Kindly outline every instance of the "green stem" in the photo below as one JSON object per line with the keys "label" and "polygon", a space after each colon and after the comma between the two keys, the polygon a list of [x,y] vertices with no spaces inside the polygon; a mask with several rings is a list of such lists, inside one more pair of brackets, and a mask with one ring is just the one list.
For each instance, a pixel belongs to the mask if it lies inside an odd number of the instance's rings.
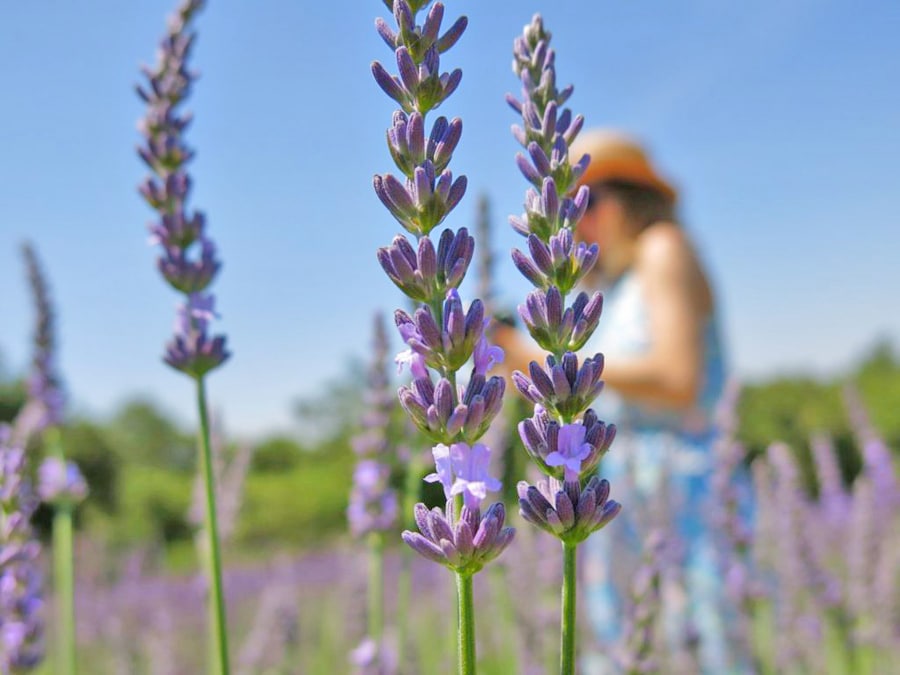
{"label": "green stem", "polygon": [[[55,505],[52,531],[54,576],[57,610],[57,668],[59,675],[72,675],[76,673],[74,590],[73,512],[74,508],[73,504],[62,501]],[[45,436],[48,452],[56,457],[65,465],[65,458],[60,429],[54,426],[48,429]]]}
{"label": "green stem", "polygon": [[473,593],[473,582],[472,575],[457,572],[458,620],[458,675],[474,675],[476,671],[475,638],[475,627]]}
{"label": "green stem", "polygon": [[[401,546],[401,566],[397,583],[397,642],[399,653],[405,654],[409,620],[409,601],[411,593],[411,568],[413,552],[408,546]],[[406,529],[415,530],[414,509],[419,493],[420,462],[414,458],[407,466],[403,496],[403,505],[401,516],[404,520]]]}
{"label": "green stem", "polygon": [[217,654],[216,663],[209,663],[210,672],[226,675],[230,672],[228,654],[226,615],[222,583],[221,557],[218,533],[216,495],[205,385],[204,378],[197,378],[197,401],[200,423],[201,469],[203,473],[206,497],[206,531],[208,539],[209,573],[209,592],[210,614],[215,626],[212,636]]}
{"label": "green stem", "polygon": [[72,505],[64,502],[56,505],[53,521],[53,556],[58,623],[57,648],[57,672],[61,675],[74,675],[76,671],[75,641],[73,540]]}
{"label": "green stem", "polygon": [[561,628],[561,644],[560,671],[561,675],[574,675],[575,671],[576,605],[576,557],[577,545],[563,542],[564,563],[562,593]]}
{"label": "green stem", "polygon": [[384,536],[382,532],[373,532],[369,534],[369,553],[370,551],[368,590],[368,633],[378,646],[380,654],[382,649],[384,614],[383,603],[384,593],[383,565],[384,553]]}

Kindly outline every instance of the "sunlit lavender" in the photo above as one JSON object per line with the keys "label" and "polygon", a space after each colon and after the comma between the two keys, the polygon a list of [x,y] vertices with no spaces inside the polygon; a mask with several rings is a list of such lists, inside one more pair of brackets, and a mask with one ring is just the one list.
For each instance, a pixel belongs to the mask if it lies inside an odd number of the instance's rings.
{"label": "sunlit lavender", "polygon": [[[33,326],[4,325],[28,357],[0,362],[0,674],[118,675],[355,673],[362,675],[481,673],[486,675],[700,673],[702,632],[668,609],[684,599],[683,541],[673,524],[677,507],[660,494],[661,514],[634,517],[638,555],[614,582],[622,588],[621,640],[605,645],[589,627],[581,601],[598,562],[579,557],[578,545],[603,532],[623,507],[603,473],[606,453],[631,452],[615,443],[617,419],[599,419],[594,402],[604,394],[604,355],[583,350],[603,317],[603,295],[582,290],[582,282],[605,251],[575,236],[589,193],[578,183],[591,158],[570,153],[585,119],[568,108],[575,89],[557,84],[557,68],[584,58],[586,45],[553,43],[541,15],[504,16],[515,8],[491,7],[514,32],[472,25],[453,2],[387,0],[345,10],[374,18],[379,52],[361,58],[357,21],[335,26],[334,45],[357,63],[359,92],[310,91],[302,69],[279,86],[304,91],[309,105],[365,130],[364,119],[386,128],[379,156],[347,156],[344,162],[374,176],[371,186],[342,174],[341,193],[304,195],[330,205],[349,199],[372,206],[365,225],[381,246],[363,256],[383,284],[378,307],[349,312],[341,288],[311,274],[302,287],[290,288],[267,268],[257,288],[229,287],[226,304],[263,291],[308,313],[308,331],[354,331],[358,350],[329,366],[334,380],[310,386],[307,368],[322,355],[304,350],[301,335],[274,373],[250,368],[234,376],[252,398],[276,377],[296,384],[291,425],[255,437],[234,433],[205,384],[230,358],[213,289],[223,265],[206,216],[193,205],[194,173],[205,189],[203,203],[221,204],[218,186],[195,167],[189,99],[204,82],[192,64],[201,52],[211,79],[230,81],[230,70],[248,65],[240,32],[223,35],[221,17],[236,8],[203,0],[175,0],[163,33],[152,65],[143,67],[137,102],[121,83],[120,127],[129,130],[128,104],[142,106],[137,154],[123,146],[150,212],[149,237],[166,296],[129,298],[150,312],[174,298],[174,329],[161,351],[172,399],[139,398],[101,411],[80,402],[85,369],[71,358],[68,318],[95,309],[78,303],[56,241],[25,243],[23,287],[4,288],[5,298],[20,295],[32,306]],[[893,421],[900,396],[900,357],[876,350],[870,360],[837,379],[808,384],[821,398],[797,411],[782,383],[731,383],[720,403],[708,519],[726,592],[718,609],[727,630],[727,674],[806,673],[888,675],[900,661],[900,429]],[[490,204],[504,203],[500,180],[460,154],[487,106],[505,108],[502,90],[472,102],[460,64],[467,51],[487,73],[509,65],[490,61],[483,40],[511,42],[518,93],[506,97],[521,150],[507,168],[525,182],[524,212],[509,218],[516,244],[507,258],[490,250]],[[521,326],[542,357],[504,378],[499,325]],[[282,246],[277,227],[303,227],[312,248],[320,244],[325,224],[305,213],[286,215],[259,245]],[[347,235],[338,251],[320,250],[335,275],[358,275],[336,256],[365,245]],[[315,162],[310,148],[285,133],[277,150],[299,162]],[[230,144],[201,102],[205,142]],[[273,332],[259,316],[251,326],[238,321],[230,335]],[[178,408],[178,390],[196,386],[197,411]],[[383,108],[356,103],[363,86],[378,92]],[[328,316],[309,314],[309,302],[327,294]],[[253,102],[266,113],[279,105],[274,92]],[[245,32],[265,8],[247,5]],[[141,224],[131,222],[131,242],[140,255]],[[527,294],[503,287],[513,277],[530,285]],[[247,251],[233,250],[228,265],[247,265]],[[330,53],[303,67],[334,68]],[[482,191],[477,204],[465,199],[470,182]],[[246,134],[258,134],[259,119],[247,119]],[[244,178],[252,167],[238,161],[233,172]],[[283,58],[282,46],[272,41],[270,59]],[[508,128],[477,131],[502,139]],[[98,330],[116,331],[115,315]],[[221,63],[223,43],[235,60]],[[225,210],[220,234],[234,221]]]}

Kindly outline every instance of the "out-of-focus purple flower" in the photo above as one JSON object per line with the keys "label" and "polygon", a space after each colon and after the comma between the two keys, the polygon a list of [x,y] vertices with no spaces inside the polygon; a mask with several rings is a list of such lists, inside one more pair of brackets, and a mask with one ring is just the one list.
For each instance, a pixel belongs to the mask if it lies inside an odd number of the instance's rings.
{"label": "out-of-focus purple flower", "polygon": [[525,520],[568,543],[575,544],[585,540],[591,533],[604,527],[620,512],[621,505],[609,498],[610,487],[608,481],[592,476],[583,489],[578,480],[562,482],[552,477],[539,481],[533,486],[522,480],[517,487],[519,498],[520,513]]}
{"label": "out-of-focus purple flower", "polygon": [[38,485],[37,490],[41,500],[47,503],[58,504],[62,503],[76,504],[84,499],[88,493],[87,484],[78,467],[74,462],[67,462],[58,457],[47,457],[39,468]]}
{"label": "out-of-focus purple flower", "polygon": [[10,445],[10,429],[0,425],[0,541],[0,672],[7,673],[24,672],[36,666],[44,656],[42,581],[39,558],[40,546],[31,529],[30,520],[37,503],[25,474],[25,454],[21,446]]}
{"label": "out-of-focus purple flower", "polygon": [[619,664],[625,673],[632,675],[660,672],[660,664],[653,654],[655,625],[659,614],[661,599],[661,578],[663,571],[664,550],[666,542],[662,531],[654,530],[648,536],[644,544],[644,554],[642,564],[635,573],[632,581],[630,605],[623,635],[623,642]]}
{"label": "out-of-focus purple flower", "polygon": [[62,424],[65,402],[65,396],[55,362],[56,354],[55,315],[47,281],[34,247],[28,243],[22,245],[22,252],[25,263],[35,311],[35,327],[33,337],[33,353],[31,370],[27,379],[28,398],[23,408],[17,415],[11,435],[15,442],[24,445],[31,436],[39,433],[48,427]]}
{"label": "out-of-focus purple flower", "polygon": [[482,518],[479,510],[463,506],[458,520],[454,522],[453,513],[453,502],[450,501],[445,512],[438,508],[430,510],[423,504],[415,505],[415,518],[419,532],[404,531],[401,538],[423,557],[446,566],[463,575],[475,574],[486,564],[501,554],[512,540],[514,535],[514,528],[504,527],[505,511],[502,503],[493,503]]}
{"label": "out-of-focus purple flower", "polygon": [[362,431],[353,439],[354,448],[360,458],[354,473],[353,482],[347,513],[351,531],[357,537],[370,532],[388,530],[395,524],[398,514],[398,502],[396,493],[390,486],[391,463],[393,459],[387,433],[387,428],[395,402],[389,391],[389,383],[386,369],[389,346],[382,315],[377,315],[374,321],[373,356],[368,375],[368,388],[366,394],[368,409],[362,421]]}
{"label": "out-of-focus purple flower", "polygon": [[199,378],[220,365],[230,357],[230,352],[225,348],[225,336],[209,337],[207,330],[209,324],[214,315],[214,298],[211,294],[191,293],[184,304],[178,306],[174,337],[166,346],[165,362],[174,368],[194,377]]}
{"label": "out-of-focus purple flower", "polygon": [[151,241],[163,249],[157,263],[160,273],[172,287],[188,296],[187,302],[179,308],[180,317],[174,338],[167,346],[164,361],[174,368],[198,379],[228,359],[224,336],[208,336],[208,324],[212,319],[213,296],[208,290],[221,266],[214,243],[206,233],[206,223],[202,212],[189,212],[187,204],[192,183],[185,168],[195,153],[184,143],[184,132],[190,121],[190,115],[179,112],[180,105],[186,99],[195,76],[187,66],[195,35],[188,31],[191,21],[204,4],[202,0],[184,0],[169,24],[169,29],[160,46],[156,67],[142,69],[148,83],[137,88],[138,95],[147,105],[147,113],[138,125],[145,142],[138,149],[138,153],[152,173],[140,186],[139,192],[158,215],[158,220],[150,225]]}

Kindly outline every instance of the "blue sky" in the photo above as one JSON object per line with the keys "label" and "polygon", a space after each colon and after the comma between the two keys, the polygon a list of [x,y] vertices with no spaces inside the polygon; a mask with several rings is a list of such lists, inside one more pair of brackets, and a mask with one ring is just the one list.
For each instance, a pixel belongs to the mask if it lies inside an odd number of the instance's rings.
{"label": "blue sky", "polygon": [[[815,0],[724,3],[713,0],[666,2],[531,1],[451,2],[446,16],[469,15],[470,29],[442,63],[465,70],[461,86],[440,113],[464,118],[464,134],[452,167],[469,177],[469,194],[446,224],[471,225],[479,192],[491,197],[501,296],[513,306],[528,290],[506,255],[518,239],[506,224],[507,214],[520,212],[526,184],[512,163],[517,147],[508,130],[515,118],[502,96],[519,88],[510,70],[512,41],[535,11],[542,12],[556,48],[559,81],[577,86],[569,105],[593,126],[623,128],[645,140],[667,174],[683,188],[682,215],[715,278],[735,371],[749,378],[785,371],[838,372],[881,336],[900,342],[900,233],[900,5],[890,2],[857,3]],[[205,211],[225,264],[215,288],[235,359],[210,379],[211,395],[233,432],[254,433],[289,424],[291,401],[344,371],[347,359],[365,355],[372,311],[392,309],[401,298],[375,262],[374,249],[389,242],[398,228],[370,190],[371,174],[393,169],[383,140],[393,107],[370,78],[370,61],[392,57],[373,29],[373,19],[386,13],[380,1],[343,3],[213,0],[199,18],[195,67],[203,74],[188,105],[196,115],[188,140],[196,148],[194,205]],[[170,1],[36,0],[0,6],[0,72],[5,90],[0,120],[0,346],[8,370],[19,371],[27,363],[31,316],[17,244],[26,237],[36,243],[51,279],[60,317],[61,364],[77,410],[106,415],[125,396],[147,392],[190,421],[191,385],[159,362],[177,299],[158,277],[144,227],[151,215],[134,190],[145,172],[134,152],[141,106],[133,92],[140,63],[152,61]]]}

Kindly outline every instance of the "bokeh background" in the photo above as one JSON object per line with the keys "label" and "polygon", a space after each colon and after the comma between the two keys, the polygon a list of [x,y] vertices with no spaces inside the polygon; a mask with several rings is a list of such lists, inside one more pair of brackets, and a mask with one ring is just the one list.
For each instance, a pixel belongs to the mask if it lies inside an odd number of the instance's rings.
{"label": "bokeh background", "polygon": [[[643,140],[682,193],[681,215],[715,280],[733,374],[743,383],[739,435],[752,456],[776,440],[788,441],[803,460],[813,432],[829,433],[843,450],[845,478],[859,468],[841,395],[847,381],[856,384],[880,434],[895,448],[900,447],[900,304],[900,116],[900,4],[887,1],[796,0],[792,2],[530,2],[495,0],[447,7],[471,19],[465,36],[444,62],[464,70],[462,85],[439,113],[464,118],[464,133],[453,167],[469,177],[468,196],[452,217],[454,226],[475,224],[477,196],[489,199],[499,304],[512,308],[528,289],[506,255],[518,241],[505,219],[521,212],[525,184],[512,160],[518,147],[508,131],[515,117],[503,97],[519,89],[510,67],[512,40],[538,10],[553,34],[560,82],[577,86],[569,105],[593,126],[623,129]],[[383,136],[394,107],[371,79],[369,62],[392,57],[372,28],[383,4],[218,0],[201,13],[193,62],[201,74],[188,105],[196,117],[187,137],[195,149],[193,205],[205,212],[225,266],[214,288],[234,358],[210,380],[211,398],[227,447],[255,447],[230,560],[251,565],[263,551],[321,550],[324,542],[341,542],[352,457],[348,442],[361,412],[359,385],[368,356],[373,312],[397,307],[400,295],[378,266],[373,252],[399,229],[370,189],[372,174],[391,170]],[[60,364],[71,403],[67,443],[92,482],[92,495],[80,514],[82,532],[121,553],[151,545],[162,551],[165,571],[189,571],[194,563],[190,506],[194,467],[192,387],[160,362],[177,298],[159,281],[145,226],[151,215],[135,189],[146,170],[135,154],[142,105],[134,93],[139,64],[151,62],[171,1],[34,0],[0,5],[0,292],[0,413],[8,419],[23,400],[33,317],[18,246],[26,239],[36,244],[50,280],[59,318]]]}

